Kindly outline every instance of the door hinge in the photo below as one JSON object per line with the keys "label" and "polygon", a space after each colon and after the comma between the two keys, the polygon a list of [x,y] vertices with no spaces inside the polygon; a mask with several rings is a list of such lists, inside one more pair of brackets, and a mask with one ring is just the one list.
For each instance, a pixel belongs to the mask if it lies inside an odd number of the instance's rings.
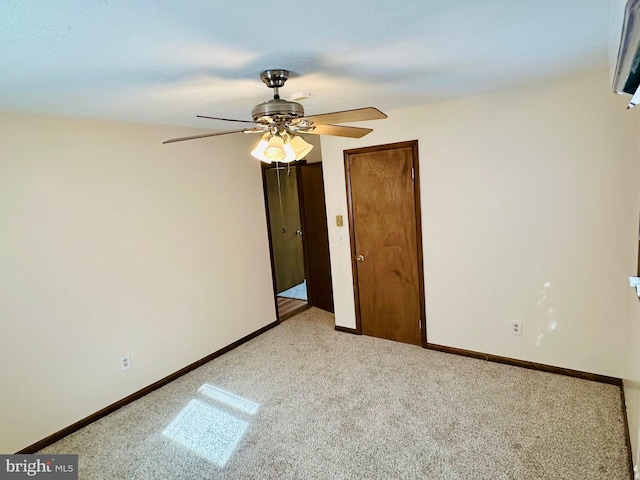
{"label": "door hinge", "polygon": [[421,320],[419,320],[419,328],[421,331]]}
{"label": "door hinge", "polygon": [[412,166],[411,173],[411,178],[414,179],[415,179],[415,171],[413,167]]}

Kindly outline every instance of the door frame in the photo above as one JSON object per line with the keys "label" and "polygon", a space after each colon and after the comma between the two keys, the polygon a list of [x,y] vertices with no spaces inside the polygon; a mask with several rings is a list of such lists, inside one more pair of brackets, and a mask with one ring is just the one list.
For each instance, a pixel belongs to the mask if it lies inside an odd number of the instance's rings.
{"label": "door frame", "polygon": [[[278,310],[278,299],[275,269],[275,263],[273,251],[273,240],[271,232],[271,220],[269,212],[269,207],[266,171],[275,168],[283,168],[286,170],[287,166],[295,167],[307,164],[306,160],[301,160],[289,164],[280,162],[268,164],[261,162],[261,169],[265,207],[266,221],[270,260],[273,294],[277,321],[280,322],[287,318],[280,318],[280,314]],[[309,281],[308,251],[306,235],[303,229],[302,241],[303,261],[304,274],[308,285]],[[298,198],[301,228],[304,228],[305,217],[303,200],[301,197],[301,176],[296,174],[296,182],[298,193]],[[307,307],[311,306],[311,299],[309,289],[307,287]]]}
{"label": "door frame", "polygon": [[427,347],[427,333],[425,301],[424,274],[421,216],[420,187],[418,145],[418,140],[407,141],[343,150],[347,201],[347,211],[350,239],[352,276],[353,280],[356,326],[356,333],[362,335],[362,325],[356,252],[356,227],[354,221],[353,200],[352,193],[350,156],[355,154],[372,153],[393,149],[410,147],[412,151],[412,166],[414,170],[414,192],[417,262],[418,274],[418,287],[420,318],[421,340],[423,349]]}

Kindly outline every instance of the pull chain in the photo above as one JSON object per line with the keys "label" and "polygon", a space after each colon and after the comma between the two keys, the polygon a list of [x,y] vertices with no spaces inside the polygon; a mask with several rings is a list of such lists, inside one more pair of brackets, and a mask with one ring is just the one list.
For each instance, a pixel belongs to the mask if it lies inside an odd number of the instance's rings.
{"label": "pull chain", "polygon": [[280,216],[282,232],[284,235],[286,232],[286,230],[284,226],[284,222],[283,209],[281,189],[281,184],[279,171],[280,171],[279,163],[276,160],[276,171],[278,191],[279,203],[280,212]]}

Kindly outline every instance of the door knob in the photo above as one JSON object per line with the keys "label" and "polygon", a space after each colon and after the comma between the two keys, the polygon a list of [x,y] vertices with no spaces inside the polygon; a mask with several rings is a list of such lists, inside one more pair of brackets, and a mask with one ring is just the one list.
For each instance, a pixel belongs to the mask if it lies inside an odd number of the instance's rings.
{"label": "door knob", "polygon": [[366,258],[362,255],[358,255],[357,260],[359,262],[363,262],[365,259]]}
{"label": "door knob", "polygon": [[299,230],[297,230],[296,233],[297,236],[302,236],[303,232]]}

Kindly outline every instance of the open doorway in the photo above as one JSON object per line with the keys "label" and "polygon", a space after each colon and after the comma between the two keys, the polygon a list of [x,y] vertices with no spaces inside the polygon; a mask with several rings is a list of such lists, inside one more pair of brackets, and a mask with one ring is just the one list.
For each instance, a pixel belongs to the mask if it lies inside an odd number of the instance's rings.
{"label": "open doorway", "polygon": [[275,292],[277,300],[278,318],[284,319],[308,307],[307,285],[303,247],[303,237],[300,204],[298,189],[298,166],[287,164],[275,164],[264,170],[265,193],[271,241],[271,251]]}
{"label": "open doorway", "polygon": [[265,165],[263,169],[263,178],[271,254],[273,281],[279,320],[283,320],[312,306],[316,306],[329,311],[333,311],[333,301],[330,269],[326,215],[321,163],[296,162],[295,164],[279,164]]}

